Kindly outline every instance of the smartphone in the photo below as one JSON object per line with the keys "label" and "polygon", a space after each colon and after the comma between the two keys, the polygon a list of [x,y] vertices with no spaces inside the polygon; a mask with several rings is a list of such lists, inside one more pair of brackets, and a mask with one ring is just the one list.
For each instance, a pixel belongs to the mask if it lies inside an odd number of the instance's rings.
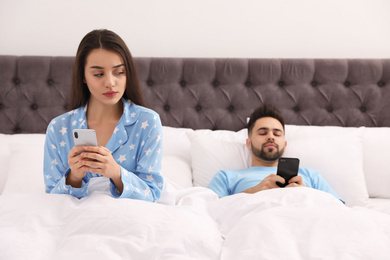
{"label": "smartphone", "polygon": [[74,129],[73,131],[73,135],[74,145],[77,146],[84,146],[82,145],[89,146],[98,146],[97,140],[96,133],[94,129]]}
{"label": "smartphone", "polygon": [[299,164],[300,160],[297,158],[292,158],[283,157],[279,158],[277,170],[277,174],[285,179],[285,184],[278,182],[277,181],[277,185],[280,187],[284,187],[289,184],[288,183],[289,180],[294,177],[297,176],[299,168]]}

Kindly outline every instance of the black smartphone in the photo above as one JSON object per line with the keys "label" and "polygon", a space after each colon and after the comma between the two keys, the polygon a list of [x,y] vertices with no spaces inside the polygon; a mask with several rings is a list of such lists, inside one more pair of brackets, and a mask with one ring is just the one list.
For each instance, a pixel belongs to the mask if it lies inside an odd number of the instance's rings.
{"label": "black smartphone", "polygon": [[299,168],[299,162],[300,162],[298,158],[292,158],[283,157],[279,158],[277,170],[277,174],[285,179],[285,184],[279,183],[281,182],[276,182],[279,187],[284,187],[288,185],[288,181],[295,176],[297,176]]}

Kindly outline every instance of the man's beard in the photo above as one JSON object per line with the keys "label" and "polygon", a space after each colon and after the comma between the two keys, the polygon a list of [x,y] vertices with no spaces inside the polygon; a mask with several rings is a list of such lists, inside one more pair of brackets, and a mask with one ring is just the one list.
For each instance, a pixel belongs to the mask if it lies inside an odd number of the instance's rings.
{"label": "man's beard", "polygon": [[[280,158],[283,154],[284,152],[284,148],[281,150],[279,150],[279,146],[275,143],[275,148],[268,148],[264,147],[264,146],[269,143],[265,143],[262,147],[262,149],[259,149],[253,146],[253,143],[251,143],[251,146],[252,152],[254,156],[262,161],[270,162],[274,162]],[[270,149],[274,150],[273,152],[269,151]]]}

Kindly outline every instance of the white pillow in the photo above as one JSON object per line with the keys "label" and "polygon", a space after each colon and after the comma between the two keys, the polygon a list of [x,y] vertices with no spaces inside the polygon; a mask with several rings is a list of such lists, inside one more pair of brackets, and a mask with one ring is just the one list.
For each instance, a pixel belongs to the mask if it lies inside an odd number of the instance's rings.
{"label": "white pillow", "polygon": [[178,128],[163,126],[162,128],[163,152],[163,156],[175,156],[181,158],[189,164],[191,160],[190,149],[191,144],[186,132],[193,132],[194,130],[186,128]]}
{"label": "white pillow", "polygon": [[200,133],[212,136],[219,139],[229,141],[241,142],[245,143],[247,136],[247,130],[243,129],[237,132],[230,131],[226,130],[219,130],[211,131],[213,130],[203,129],[195,130],[187,128],[179,128],[163,126],[162,128],[163,138],[163,156],[175,156],[184,159],[187,163],[191,164],[191,143],[187,133],[194,133],[192,132]]}
{"label": "white pillow", "polygon": [[184,188],[192,187],[192,172],[190,164],[189,164],[183,159],[179,157],[175,156],[163,156],[162,161],[162,166],[161,175],[166,178],[178,185]]}
{"label": "white pillow", "polygon": [[390,136],[390,128],[365,128],[363,138],[364,171],[366,179],[367,187],[370,197],[379,198],[386,198],[390,199],[390,167],[388,163],[389,158]]}
{"label": "white pillow", "polygon": [[44,134],[12,134],[14,135],[9,135],[10,140],[9,143],[18,143],[28,145],[32,144],[35,145],[44,145],[46,135]]}
{"label": "white pillow", "polygon": [[43,176],[43,168],[44,146],[43,144],[30,144],[14,143],[10,143],[9,146],[11,153],[9,168],[9,174],[4,189],[3,194],[16,193],[36,192],[43,193],[45,192],[45,188]]}
{"label": "white pillow", "polygon": [[8,144],[10,135],[0,134],[0,183],[0,194],[2,194],[8,175],[9,169],[9,165],[10,153]]}
{"label": "white pillow", "polygon": [[[288,144],[284,156],[299,157],[301,160],[301,167],[306,167],[318,171],[329,183],[334,190],[346,201],[348,206],[357,205],[362,205],[366,203],[368,199],[368,195],[364,180],[361,137],[363,129],[354,128],[352,129],[346,129],[336,128],[328,129],[321,127],[303,127],[306,134],[296,138],[287,140]],[[226,142],[217,139],[209,135],[203,135],[196,133],[189,134],[191,142],[191,149],[193,176],[195,186],[207,186],[213,177],[219,170],[240,169],[250,167],[250,153],[244,143]],[[319,131],[322,131],[327,137],[321,138]],[[299,127],[295,127],[297,136],[299,133]],[[290,134],[294,137],[294,131]],[[343,131],[344,135],[339,134]]]}
{"label": "white pillow", "polygon": [[[0,134],[0,141],[1,144],[0,149],[0,163],[1,167],[0,174],[0,195],[4,191],[7,181],[8,175],[10,175],[11,152],[10,147],[10,143],[15,144],[15,143],[19,144],[18,147],[23,146],[27,148],[30,144],[39,145],[43,147],[45,139],[45,134],[18,134],[10,135]],[[23,161],[20,163],[23,164]]]}
{"label": "white pillow", "polygon": [[241,143],[245,144],[248,136],[246,128],[236,132],[227,130],[211,130],[207,129],[195,130],[195,132],[201,134],[209,136],[225,141]]}
{"label": "white pillow", "polygon": [[351,127],[329,126],[307,126],[289,125],[285,125],[285,140],[302,139],[319,137],[323,138],[324,137],[328,137],[346,134],[349,134],[351,130],[365,129],[363,128],[365,127],[355,128]]}
{"label": "white pillow", "polygon": [[220,140],[216,138],[209,133],[205,132],[197,132],[187,133],[191,141],[191,149],[192,165],[194,186],[200,186],[207,187],[215,174],[221,170],[235,170],[249,167],[251,159],[249,150],[246,148],[245,143],[229,142]]}
{"label": "white pillow", "polygon": [[349,133],[339,135],[323,137],[316,135],[312,138],[287,140],[287,146],[283,156],[288,157],[296,157],[300,159],[300,167],[313,169],[321,174],[326,179],[329,184],[349,206],[364,205],[368,202],[368,194],[365,181],[363,169],[363,164],[362,139],[363,129],[358,129],[349,129]]}

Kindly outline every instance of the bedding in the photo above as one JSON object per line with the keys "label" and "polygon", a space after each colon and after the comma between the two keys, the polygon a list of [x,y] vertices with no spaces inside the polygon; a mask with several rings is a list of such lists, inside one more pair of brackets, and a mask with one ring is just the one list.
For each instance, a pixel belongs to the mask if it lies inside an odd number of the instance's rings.
{"label": "bedding", "polygon": [[245,194],[238,194],[222,198],[209,203],[210,215],[218,222],[220,231],[225,240],[221,252],[221,259],[318,259],[382,259],[387,258],[390,252],[390,219],[388,215],[360,207],[349,208],[328,193],[304,187],[296,188],[274,189],[260,192],[253,195]]}
{"label": "bedding", "polygon": [[[218,227],[214,220],[209,217],[206,207],[199,203],[195,203],[185,198],[191,194],[185,194],[177,199],[177,205],[166,205],[128,199],[116,199],[104,193],[94,192],[88,197],[80,200],[71,196],[38,193],[26,194],[9,194],[0,196],[0,259],[150,259],[218,259],[223,240],[219,234]],[[205,192],[197,192],[197,197],[212,197],[216,195]]]}
{"label": "bedding", "polygon": [[[282,189],[259,193],[252,196],[240,194],[221,199],[205,187],[219,169],[238,169],[250,165],[250,156],[245,146],[246,129],[235,132],[223,130],[197,130],[182,128],[163,127],[163,152],[162,173],[165,183],[162,197],[158,204],[131,200],[115,200],[106,193],[91,191],[92,195],[81,200],[65,195],[48,195],[44,193],[43,158],[44,134],[0,135],[4,156],[0,159],[8,163],[7,179],[0,200],[0,259],[19,259],[29,255],[36,259],[61,259],[77,254],[84,259],[98,259],[127,257],[131,259],[147,258],[174,259],[236,259],[261,255],[263,259],[274,258],[305,259],[322,258],[365,259],[369,256],[382,257],[389,253],[384,243],[390,243],[390,206],[387,200],[382,198],[370,199],[365,185],[363,156],[365,147],[364,137],[373,135],[373,129],[359,128],[321,127],[286,125],[286,137],[288,142],[286,154],[300,157],[303,165],[322,170],[321,173],[347,202],[346,207],[325,193],[310,189]],[[380,160],[377,155],[372,159]],[[7,169],[5,164],[2,173]]]}
{"label": "bedding", "polygon": [[[390,176],[387,165],[387,148],[390,144],[390,102],[390,60],[324,59],[223,59],[201,58],[135,58],[141,86],[148,106],[160,114],[163,126],[163,154],[161,174],[164,178],[164,190],[158,203],[114,199],[97,188],[107,180],[98,178],[91,186],[91,195],[80,200],[67,195],[45,195],[43,180],[43,145],[48,122],[56,116],[65,112],[73,57],[50,57],[0,56],[0,259],[63,259],[67,258],[96,259],[239,259],[247,257],[258,259],[387,259],[389,255],[390,233]],[[267,102],[280,108],[286,120],[286,155],[301,158],[301,166],[316,169],[346,202],[346,206],[328,194],[307,188],[291,188],[270,190],[251,195],[239,194],[220,199],[211,190],[204,188],[219,169],[236,169],[248,167],[251,159],[245,147],[247,118],[254,108]]]}
{"label": "bedding", "polygon": [[31,259],[65,259],[69,257],[83,259],[239,259],[246,257],[269,259],[313,259],[317,258],[336,259],[382,259],[390,253],[390,219],[388,215],[361,207],[349,208],[329,194],[309,188],[289,188],[264,191],[252,195],[246,194],[237,194],[220,199],[210,190],[200,187],[184,189],[172,184],[167,180],[161,203],[151,203],[137,200],[121,199],[113,199],[108,193],[94,192],[87,197],[79,200],[71,196],[39,193],[23,194],[7,194],[0,197],[0,259],[24,259],[27,255]]}

